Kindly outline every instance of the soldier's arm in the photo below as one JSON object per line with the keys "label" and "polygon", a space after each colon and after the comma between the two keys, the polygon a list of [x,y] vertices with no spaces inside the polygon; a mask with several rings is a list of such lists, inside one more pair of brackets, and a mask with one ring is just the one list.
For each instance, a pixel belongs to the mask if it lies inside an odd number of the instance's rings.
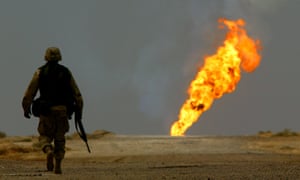
{"label": "soldier's arm", "polygon": [[76,106],[76,110],[79,116],[79,117],[76,118],[80,119],[82,118],[83,103],[83,99],[80,91],[75,80],[72,75],[71,73],[71,82],[70,80],[72,90],[73,96],[75,100]]}
{"label": "soldier's arm", "polygon": [[38,90],[38,82],[40,70],[38,69],[34,74],[30,82],[28,88],[27,86],[27,90],[26,90],[22,101],[22,105],[24,112],[30,112],[30,107],[33,100],[36,95],[36,94]]}

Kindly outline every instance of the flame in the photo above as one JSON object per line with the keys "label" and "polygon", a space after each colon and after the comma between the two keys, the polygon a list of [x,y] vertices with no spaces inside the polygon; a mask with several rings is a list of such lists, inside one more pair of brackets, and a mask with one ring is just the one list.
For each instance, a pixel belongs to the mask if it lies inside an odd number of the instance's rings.
{"label": "flame", "polygon": [[248,35],[246,31],[243,27],[245,26],[245,21],[241,19],[234,21],[232,21],[222,18],[218,22],[225,25],[229,30],[224,41],[222,46],[220,46],[215,54],[205,58],[204,65],[197,74],[195,78],[191,83],[188,90],[188,98],[183,105],[179,114],[179,120],[173,123],[170,134],[173,136],[183,136],[186,130],[190,127],[197,121],[202,113],[210,108],[214,100],[222,97],[224,93],[229,93],[234,91],[241,77],[241,71],[240,67],[247,72],[251,72],[255,70],[259,64],[261,57],[258,52],[261,48],[260,41],[251,39]]}

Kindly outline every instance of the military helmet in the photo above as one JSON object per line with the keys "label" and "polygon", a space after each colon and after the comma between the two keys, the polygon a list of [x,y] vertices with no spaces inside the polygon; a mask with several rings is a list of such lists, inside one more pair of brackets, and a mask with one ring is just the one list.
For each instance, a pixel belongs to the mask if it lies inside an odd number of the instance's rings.
{"label": "military helmet", "polygon": [[62,59],[61,54],[59,48],[55,47],[51,47],[47,48],[45,55],[45,60],[48,61],[60,61]]}

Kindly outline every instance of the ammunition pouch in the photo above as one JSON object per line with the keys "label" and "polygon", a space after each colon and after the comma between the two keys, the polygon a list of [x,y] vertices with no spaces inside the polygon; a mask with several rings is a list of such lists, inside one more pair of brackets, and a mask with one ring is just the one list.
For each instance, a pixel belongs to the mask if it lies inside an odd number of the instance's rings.
{"label": "ammunition pouch", "polygon": [[[51,107],[57,105],[62,105],[66,103],[56,103],[50,102],[39,97],[40,98],[36,98],[38,99],[33,100],[31,110],[32,110],[32,114],[36,117],[40,117],[40,115],[45,115],[49,114],[50,110]],[[68,119],[72,119],[72,116],[75,111],[75,105],[76,104],[70,103],[66,105],[67,109],[67,113]]]}
{"label": "ammunition pouch", "polygon": [[40,117],[40,115],[47,115],[50,111],[51,103],[47,102],[49,101],[44,100],[39,97],[40,98],[38,98],[34,100],[33,99],[32,106],[32,114],[36,117]]}

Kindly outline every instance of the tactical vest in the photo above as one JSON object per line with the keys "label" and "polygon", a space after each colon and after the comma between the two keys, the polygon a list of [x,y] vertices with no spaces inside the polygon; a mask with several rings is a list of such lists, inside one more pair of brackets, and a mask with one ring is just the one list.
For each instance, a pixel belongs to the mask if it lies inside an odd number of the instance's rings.
{"label": "tactical vest", "polygon": [[60,105],[64,105],[70,108],[72,105],[73,107],[74,100],[71,85],[70,83],[71,79],[71,74],[69,70],[65,67],[64,66],[57,63],[53,63],[49,62],[43,66],[38,69],[40,69],[39,80],[39,84],[40,98],[48,102],[51,106]]}

